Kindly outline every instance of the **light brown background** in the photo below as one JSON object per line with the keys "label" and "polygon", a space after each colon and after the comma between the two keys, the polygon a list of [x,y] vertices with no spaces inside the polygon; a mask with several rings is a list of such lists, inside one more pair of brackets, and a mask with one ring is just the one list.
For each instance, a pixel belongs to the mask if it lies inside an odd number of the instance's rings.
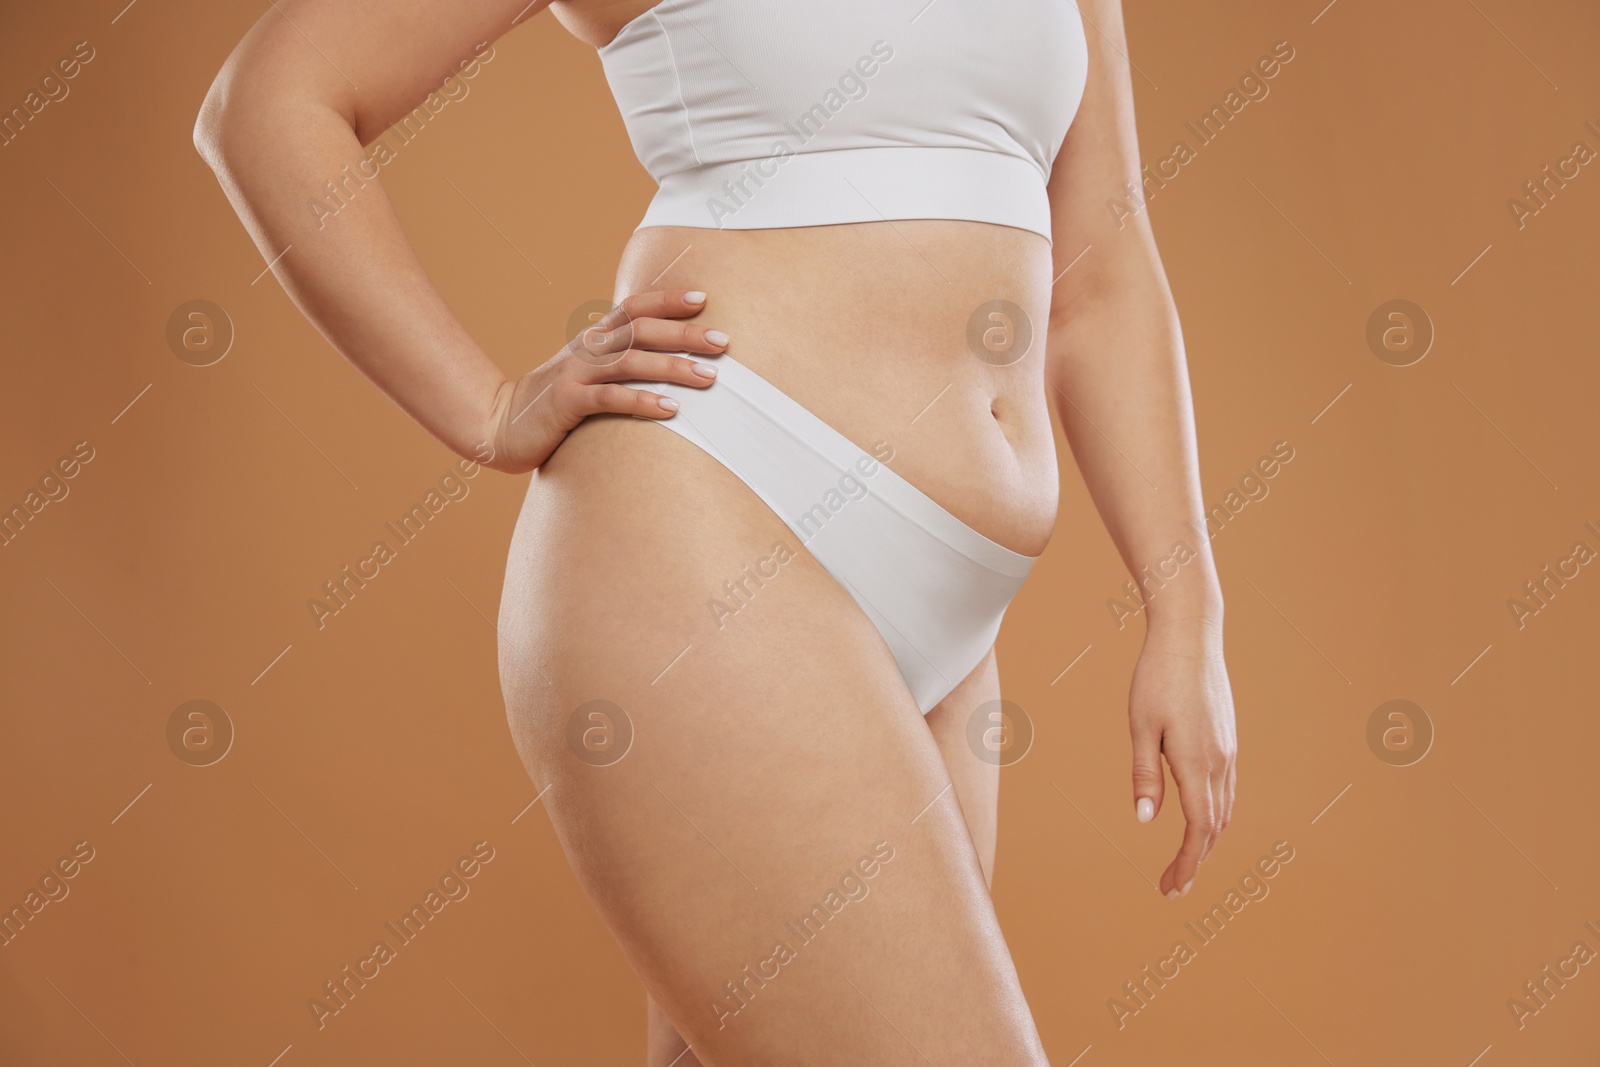
{"label": "light brown background", "polygon": [[[1600,923],[1593,757],[1600,570],[1589,566],[1519,633],[1505,602],[1600,521],[1593,318],[1600,174],[1592,163],[1519,232],[1505,202],[1600,120],[1600,12],[1575,0],[1520,6],[1497,0],[1223,5],[1132,4],[1128,13],[1142,147],[1153,161],[1280,39],[1297,58],[1150,206],[1185,327],[1209,502],[1281,439],[1297,456],[1217,539],[1242,752],[1237,817],[1186,900],[1169,905],[1151,888],[1180,836],[1175,804],[1148,828],[1131,819],[1124,700],[1140,627],[1118,631],[1106,607],[1125,575],[1069,461],[1056,540],[1010,613],[1000,646],[1007,692],[1036,722],[1035,748],[1004,776],[996,906],[1055,1064],[1594,1064],[1600,1056],[1600,965],[1591,964],[1520,1031],[1505,1002]],[[321,632],[305,602],[435,484],[453,460],[324,344],[272,280],[189,139],[203,90],[260,5],[102,1],[0,6],[0,105],[9,108],[80,39],[99,54],[0,160],[5,255],[0,258],[0,502],[9,509],[79,440],[97,456],[1,555],[0,904],[9,910],[80,839],[97,855],[0,957],[0,1061],[9,1064],[616,1064],[642,1060],[642,991],[568,871],[549,824],[534,799],[504,727],[492,627],[505,551],[525,480],[487,473]],[[595,58],[543,13],[504,38],[481,74],[382,175],[422,256],[451,303],[508,372],[530,368],[557,348],[574,307],[609,294],[616,257],[653,188],[631,154]],[[497,850],[470,890],[319,1033],[306,1001],[481,839]],[[1297,855],[1228,929],[1119,1032],[1105,1005],[1276,842],[1286,839]],[[163,338],[171,310],[194,297],[222,304],[238,332],[227,358],[201,370],[177,360]],[[1366,746],[1367,717],[1391,697],[1419,702],[1438,732],[1428,757],[1406,769],[1384,765]],[[205,769],[179,762],[164,736],[172,710],[194,697],[220,703],[238,730],[227,758]],[[1416,366],[1385,366],[1363,339],[1372,309],[1403,296],[1428,310],[1438,338]]]}

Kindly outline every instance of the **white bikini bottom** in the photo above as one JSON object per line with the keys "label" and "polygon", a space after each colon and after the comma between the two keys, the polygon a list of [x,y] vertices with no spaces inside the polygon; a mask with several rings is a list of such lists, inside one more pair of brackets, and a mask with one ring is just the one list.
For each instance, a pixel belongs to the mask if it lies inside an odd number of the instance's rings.
{"label": "white bikini bottom", "polygon": [[780,517],[809,552],[844,587],[880,632],[920,710],[926,715],[978,666],[993,645],[1006,609],[1037,558],[1019,554],[978,533],[756,373],[727,355],[713,359],[680,353],[718,367],[718,379],[703,389],[667,383],[633,383],[680,401],[676,415],[656,422],[702,448],[739,478]]}

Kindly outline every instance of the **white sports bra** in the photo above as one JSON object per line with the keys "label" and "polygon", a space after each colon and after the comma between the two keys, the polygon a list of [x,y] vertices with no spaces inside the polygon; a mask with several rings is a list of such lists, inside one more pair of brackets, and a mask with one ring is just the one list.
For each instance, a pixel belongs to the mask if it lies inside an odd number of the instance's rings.
{"label": "white sports bra", "polygon": [[598,53],[636,154],[660,186],[638,227],[665,225],[708,228],[754,229],[922,218],[971,220],[1019,227],[1051,238],[1046,181],[1084,90],[1087,53],[1081,17],[1070,0],[664,0],[630,22]]}

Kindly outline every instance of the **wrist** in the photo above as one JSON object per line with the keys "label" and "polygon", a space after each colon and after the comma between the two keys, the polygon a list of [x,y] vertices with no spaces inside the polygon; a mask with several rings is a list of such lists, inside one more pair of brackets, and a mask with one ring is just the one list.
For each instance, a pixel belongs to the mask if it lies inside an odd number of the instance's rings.
{"label": "wrist", "polygon": [[475,439],[470,446],[473,455],[469,457],[481,466],[500,471],[506,471],[509,460],[506,449],[506,431],[511,417],[510,410],[517,380],[513,378],[502,378],[489,399],[487,412],[480,425]]}
{"label": "wrist", "polygon": [[1224,605],[1220,582],[1208,559],[1195,561],[1171,578],[1157,582],[1142,574],[1140,583],[1148,629],[1175,632],[1214,633],[1220,637],[1224,612]]}

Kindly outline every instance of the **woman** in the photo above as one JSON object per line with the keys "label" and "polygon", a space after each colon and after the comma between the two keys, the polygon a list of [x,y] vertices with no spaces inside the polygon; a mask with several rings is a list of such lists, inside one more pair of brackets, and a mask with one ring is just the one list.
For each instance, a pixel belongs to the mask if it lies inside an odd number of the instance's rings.
{"label": "woman", "polygon": [[[1000,696],[992,642],[1006,604],[1051,536],[1059,484],[1046,396],[1052,397],[1090,491],[1131,572],[1169,559],[1203,518],[1189,398],[1177,317],[1144,214],[1110,225],[1105,205],[1140,175],[1118,0],[933,1],[757,0],[558,0],[548,3],[567,30],[597,49],[639,155],[663,185],[621,258],[615,312],[536,370],[508,380],[429,285],[379,187],[364,190],[314,236],[303,204],[463,60],[549,0],[419,0],[405,5],[279,0],[231,55],[202,108],[195,140],[291,297],[333,344],[444,444],[504,472],[535,471],[512,544],[501,613],[501,675],[513,735],[578,877],[648,990],[652,1067],[762,1063],[1047,1062],[987,893],[995,849],[998,768],[967,745],[969,724]],[[1130,692],[1135,817],[1148,822],[1164,801],[1163,755],[1174,774],[1188,828],[1159,888],[1184,894],[1232,809],[1234,733],[1215,566],[1202,539],[1147,605],[1147,633]]]}

